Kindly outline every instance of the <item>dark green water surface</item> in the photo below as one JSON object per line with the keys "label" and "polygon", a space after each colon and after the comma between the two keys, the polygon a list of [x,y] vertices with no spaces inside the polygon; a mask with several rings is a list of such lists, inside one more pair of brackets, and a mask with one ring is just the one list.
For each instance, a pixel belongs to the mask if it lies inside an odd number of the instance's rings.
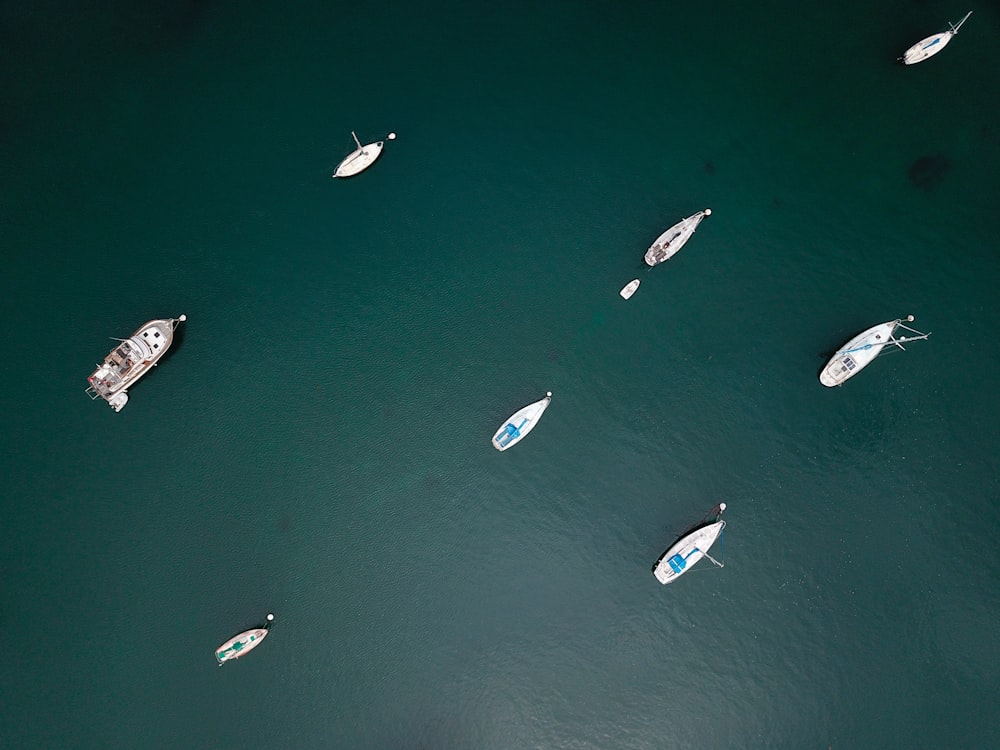
{"label": "dark green water surface", "polygon": [[[4,261],[0,290],[7,386],[0,393],[4,437],[0,465],[0,748],[305,748],[652,750],[682,748],[991,748],[1000,746],[998,431],[1000,171],[998,7],[982,5],[942,54],[916,67],[893,64],[905,48],[968,10],[938,3],[827,4],[793,12],[788,4],[616,2],[370,4],[187,2],[0,2],[0,223]],[[86,378],[113,342],[151,318],[188,314],[176,345],[119,414],[83,395]],[[837,346],[865,327],[911,313],[930,339],[884,357],[840,389],[822,388],[816,374]],[[706,565],[664,588],[649,567],[679,534],[721,501],[728,504],[723,571]],[[670,263],[646,271],[641,255],[667,225],[708,206],[714,213]],[[500,420],[550,390],[555,396],[537,430],[503,455],[489,445]],[[352,147],[351,129],[365,142],[399,133],[370,172],[343,182],[329,176]],[[212,649],[275,612],[271,637],[247,658],[218,670]],[[637,275],[643,284],[627,304],[616,291]]]}

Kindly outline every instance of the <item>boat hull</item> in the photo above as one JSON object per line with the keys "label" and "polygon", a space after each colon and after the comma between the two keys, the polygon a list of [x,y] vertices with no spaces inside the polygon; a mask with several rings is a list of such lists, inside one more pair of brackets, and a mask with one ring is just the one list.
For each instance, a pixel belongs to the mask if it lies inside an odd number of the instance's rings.
{"label": "boat hull", "polygon": [[128,339],[120,342],[88,378],[89,385],[88,390],[92,397],[105,399],[117,413],[128,401],[127,389],[155,367],[173,343],[173,334],[177,325],[187,318],[182,315],[175,319],[157,319],[145,323]]}
{"label": "boat hull", "polygon": [[549,404],[551,400],[551,392],[546,397],[523,408],[502,423],[492,439],[493,446],[500,451],[504,451],[521,441],[535,426]]}
{"label": "boat hull", "polygon": [[219,646],[214,653],[220,665],[228,661],[238,659],[258,646],[262,642],[269,632],[268,628],[255,628],[240,633]]}
{"label": "boat hull", "polygon": [[911,46],[903,55],[902,60],[905,65],[911,65],[925,60],[941,51],[948,43],[954,35],[953,31],[949,31],[930,36]]}
{"label": "boat hull", "polygon": [[664,231],[653,243],[644,255],[644,260],[648,266],[653,267],[667,260],[675,255],[693,235],[701,221],[707,216],[711,215],[711,209],[705,209],[682,220]]}
{"label": "boat hull", "polygon": [[626,300],[630,299],[640,284],[640,279],[634,279],[620,290],[620,296]]}
{"label": "boat hull", "polygon": [[828,387],[839,385],[854,376],[875,359],[886,345],[893,342],[892,336],[900,321],[896,320],[876,325],[862,332],[843,345],[822,370],[819,377],[821,383]]}
{"label": "boat hull", "polygon": [[653,572],[658,581],[663,584],[670,584],[693,567],[696,563],[700,561],[719,537],[726,525],[725,520],[718,520],[712,523],[700,527],[682,537],[659,558],[653,568]]}
{"label": "boat hull", "polygon": [[371,166],[381,154],[384,146],[384,141],[378,141],[361,147],[350,154],[338,165],[333,176],[337,178],[349,177],[357,174]]}

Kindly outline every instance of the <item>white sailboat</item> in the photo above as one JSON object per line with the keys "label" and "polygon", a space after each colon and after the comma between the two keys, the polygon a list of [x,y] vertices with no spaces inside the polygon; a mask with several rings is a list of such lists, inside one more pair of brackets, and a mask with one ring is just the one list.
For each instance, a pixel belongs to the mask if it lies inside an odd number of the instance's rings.
{"label": "white sailboat", "polygon": [[911,65],[925,60],[941,51],[957,33],[959,29],[972,14],[971,9],[958,23],[953,25],[949,22],[949,30],[928,37],[918,42],[909,48],[900,59],[906,65]]}
{"label": "white sailboat", "polygon": [[[829,387],[839,385],[859,372],[876,358],[887,345],[894,345],[905,351],[904,343],[919,340],[927,339],[930,334],[920,332],[904,324],[900,318],[873,326],[854,337],[836,352],[821,372],[819,378],[822,384]],[[895,338],[895,332],[900,328],[913,332],[915,336]],[[914,316],[910,315],[905,319],[907,323],[913,322]]]}
{"label": "white sailboat", "polygon": [[269,632],[270,627],[274,619],[274,615],[269,613],[264,627],[249,629],[234,636],[216,649],[215,655],[220,667],[227,661],[237,659],[258,646],[262,642]]}
{"label": "white sailboat", "polygon": [[718,507],[718,512],[713,514],[715,518],[714,522],[705,523],[684,535],[661,556],[653,567],[654,576],[663,584],[671,583],[689,570],[704,557],[719,567],[724,567],[724,563],[715,559],[707,552],[717,540],[726,526],[726,522],[720,518],[727,505],[722,502]]}
{"label": "white sailboat", "polygon": [[[333,175],[336,179],[355,175],[366,169],[374,163],[381,154],[384,146],[384,140],[362,145],[353,130],[352,135],[358,147],[340,162]],[[396,139],[396,134],[391,132],[386,136],[386,140],[392,140]]]}
{"label": "white sailboat", "polygon": [[644,259],[647,265],[651,267],[663,262],[678,252],[691,237],[702,220],[712,213],[711,209],[705,209],[682,220],[662,233],[649,248],[645,254]]}
{"label": "white sailboat", "polygon": [[546,397],[540,400],[528,405],[516,412],[502,424],[492,440],[494,447],[500,451],[504,451],[524,438],[534,427],[551,401],[552,393],[548,391]]}

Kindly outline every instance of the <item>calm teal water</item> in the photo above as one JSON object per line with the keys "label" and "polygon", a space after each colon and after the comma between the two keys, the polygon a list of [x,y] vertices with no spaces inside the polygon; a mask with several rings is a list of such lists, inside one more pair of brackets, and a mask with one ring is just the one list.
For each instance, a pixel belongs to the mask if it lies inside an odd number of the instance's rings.
{"label": "calm teal water", "polygon": [[[943,54],[913,69],[892,64],[903,49],[967,9],[931,3],[835,4],[789,16],[786,4],[573,3],[356,5],[177,2],[78,4],[38,1],[0,4],[0,198],[5,267],[0,282],[6,362],[0,539],[0,748],[603,748],[984,748],[1000,746],[998,490],[998,165],[996,7],[980,7]],[[135,388],[121,415],[84,397],[85,378],[110,345],[149,318],[189,315],[164,365]],[[933,337],[881,360],[841,389],[824,389],[815,377],[829,352],[863,327],[910,312]],[[659,553],[721,500],[729,504],[724,571],[706,567],[665,588],[649,572]],[[705,206],[715,211],[677,258],[647,273],[641,254],[664,227]],[[499,455],[488,442],[500,420],[551,389],[555,397],[541,424],[519,447]],[[373,170],[349,182],[329,179],[354,130],[366,141],[399,133]],[[249,658],[218,670],[211,649],[274,611],[273,636]],[[616,292],[635,275],[644,282],[628,304]]]}

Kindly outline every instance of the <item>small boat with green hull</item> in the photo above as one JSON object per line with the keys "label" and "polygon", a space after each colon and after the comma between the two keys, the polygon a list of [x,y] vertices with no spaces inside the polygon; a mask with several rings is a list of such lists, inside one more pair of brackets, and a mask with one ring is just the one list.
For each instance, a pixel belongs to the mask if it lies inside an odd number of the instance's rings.
{"label": "small boat with green hull", "polygon": [[265,638],[274,619],[274,615],[269,613],[266,618],[267,622],[263,628],[253,628],[240,633],[230,639],[218,647],[214,653],[220,667],[228,661],[237,659],[258,646]]}

